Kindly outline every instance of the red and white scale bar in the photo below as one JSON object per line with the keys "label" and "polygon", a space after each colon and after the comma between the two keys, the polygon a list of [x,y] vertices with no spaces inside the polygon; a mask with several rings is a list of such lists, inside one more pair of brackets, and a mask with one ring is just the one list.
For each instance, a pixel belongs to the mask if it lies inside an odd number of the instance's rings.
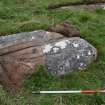
{"label": "red and white scale bar", "polygon": [[96,93],[105,93],[105,90],[73,90],[75,91],[71,90],[66,90],[68,91],[37,91],[39,92],[35,91],[31,92],[34,94],[38,93],[41,94],[71,94],[74,93],[72,94],[77,93],[83,93],[87,94]]}

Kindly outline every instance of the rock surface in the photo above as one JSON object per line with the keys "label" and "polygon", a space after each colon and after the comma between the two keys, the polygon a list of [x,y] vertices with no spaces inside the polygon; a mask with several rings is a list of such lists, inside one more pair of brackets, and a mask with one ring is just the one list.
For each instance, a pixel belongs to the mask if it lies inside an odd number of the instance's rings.
{"label": "rock surface", "polygon": [[5,36],[0,37],[0,81],[6,89],[12,93],[14,93],[18,91],[22,85],[24,79],[26,74],[32,73],[34,72],[37,65],[40,64],[45,64],[43,51],[41,46],[45,45],[47,43],[53,42],[63,38],[63,36],[57,33],[52,33],[45,31],[41,30],[37,30],[39,31],[28,32],[16,34]]}
{"label": "rock surface", "polygon": [[20,87],[21,87],[26,74],[32,73],[34,72],[37,65],[40,64],[46,65],[46,67],[50,73],[59,75],[63,75],[70,72],[78,69],[82,69],[86,68],[86,66],[93,62],[96,59],[97,53],[96,49],[86,41],[78,37],[69,38],[65,37],[62,35],[57,33],[44,31],[43,30],[39,30],[37,31],[29,32],[11,35],[5,36],[0,37],[0,82],[4,85],[2,86],[6,87],[9,91],[14,92],[20,89]]}
{"label": "rock surface", "polygon": [[76,37],[75,38],[71,38],[65,39],[52,43],[49,44],[44,46],[43,51],[44,54],[45,52],[45,62],[46,60],[45,64],[46,64],[49,71],[50,72],[53,74],[62,75],[66,74],[75,70],[82,70],[86,68],[87,66],[88,65],[93,62],[96,58],[97,56],[97,52],[95,48],[93,46],[83,39]]}

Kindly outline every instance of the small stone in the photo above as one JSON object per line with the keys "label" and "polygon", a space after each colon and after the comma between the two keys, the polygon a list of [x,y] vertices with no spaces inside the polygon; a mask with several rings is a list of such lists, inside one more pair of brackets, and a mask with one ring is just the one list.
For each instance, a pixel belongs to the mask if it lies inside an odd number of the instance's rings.
{"label": "small stone", "polygon": [[65,21],[65,22],[58,24],[49,28],[48,31],[52,32],[56,32],[61,34],[67,37],[80,37],[80,30],[68,21]]}

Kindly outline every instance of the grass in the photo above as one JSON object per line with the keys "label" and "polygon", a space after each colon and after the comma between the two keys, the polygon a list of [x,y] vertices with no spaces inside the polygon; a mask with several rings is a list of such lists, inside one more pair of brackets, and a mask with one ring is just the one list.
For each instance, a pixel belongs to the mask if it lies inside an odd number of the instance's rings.
{"label": "grass", "polygon": [[[105,11],[101,9],[97,9],[96,11],[76,10],[77,9],[67,10],[69,9],[61,10],[49,10],[48,11],[47,6],[52,3],[67,2],[71,0],[18,0],[0,0],[0,35],[5,35],[19,32],[30,31],[38,29],[46,29],[50,26],[54,24],[56,24],[66,20],[71,21],[74,25],[80,29],[82,37],[87,40],[97,48],[98,52],[98,56],[97,61],[96,61],[92,64],[84,71],[74,72],[66,75],[62,77],[52,76],[51,74],[47,73],[43,66],[39,66],[37,72],[33,74],[28,76],[26,82],[25,80],[24,88],[20,94],[14,97],[9,95],[8,94],[2,87],[1,85],[0,90],[0,105],[105,105],[105,95],[103,94],[93,94],[89,95],[81,94],[68,94],[70,95],[63,94],[55,95],[57,94],[51,95],[35,95],[31,94],[32,91],[37,90],[50,90],[75,89],[73,90],[80,89],[97,89],[105,87]],[[74,2],[77,0],[73,0],[70,2]]]}

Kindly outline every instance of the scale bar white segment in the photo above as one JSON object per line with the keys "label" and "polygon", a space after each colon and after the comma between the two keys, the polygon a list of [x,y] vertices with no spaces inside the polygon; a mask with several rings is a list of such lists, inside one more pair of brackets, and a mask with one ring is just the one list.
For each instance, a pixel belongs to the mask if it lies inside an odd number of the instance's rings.
{"label": "scale bar white segment", "polygon": [[81,93],[81,90],[77,91],[40,91],[40,93],[45,94],[63,94],[66,93],[64,94],[75,93]]}

